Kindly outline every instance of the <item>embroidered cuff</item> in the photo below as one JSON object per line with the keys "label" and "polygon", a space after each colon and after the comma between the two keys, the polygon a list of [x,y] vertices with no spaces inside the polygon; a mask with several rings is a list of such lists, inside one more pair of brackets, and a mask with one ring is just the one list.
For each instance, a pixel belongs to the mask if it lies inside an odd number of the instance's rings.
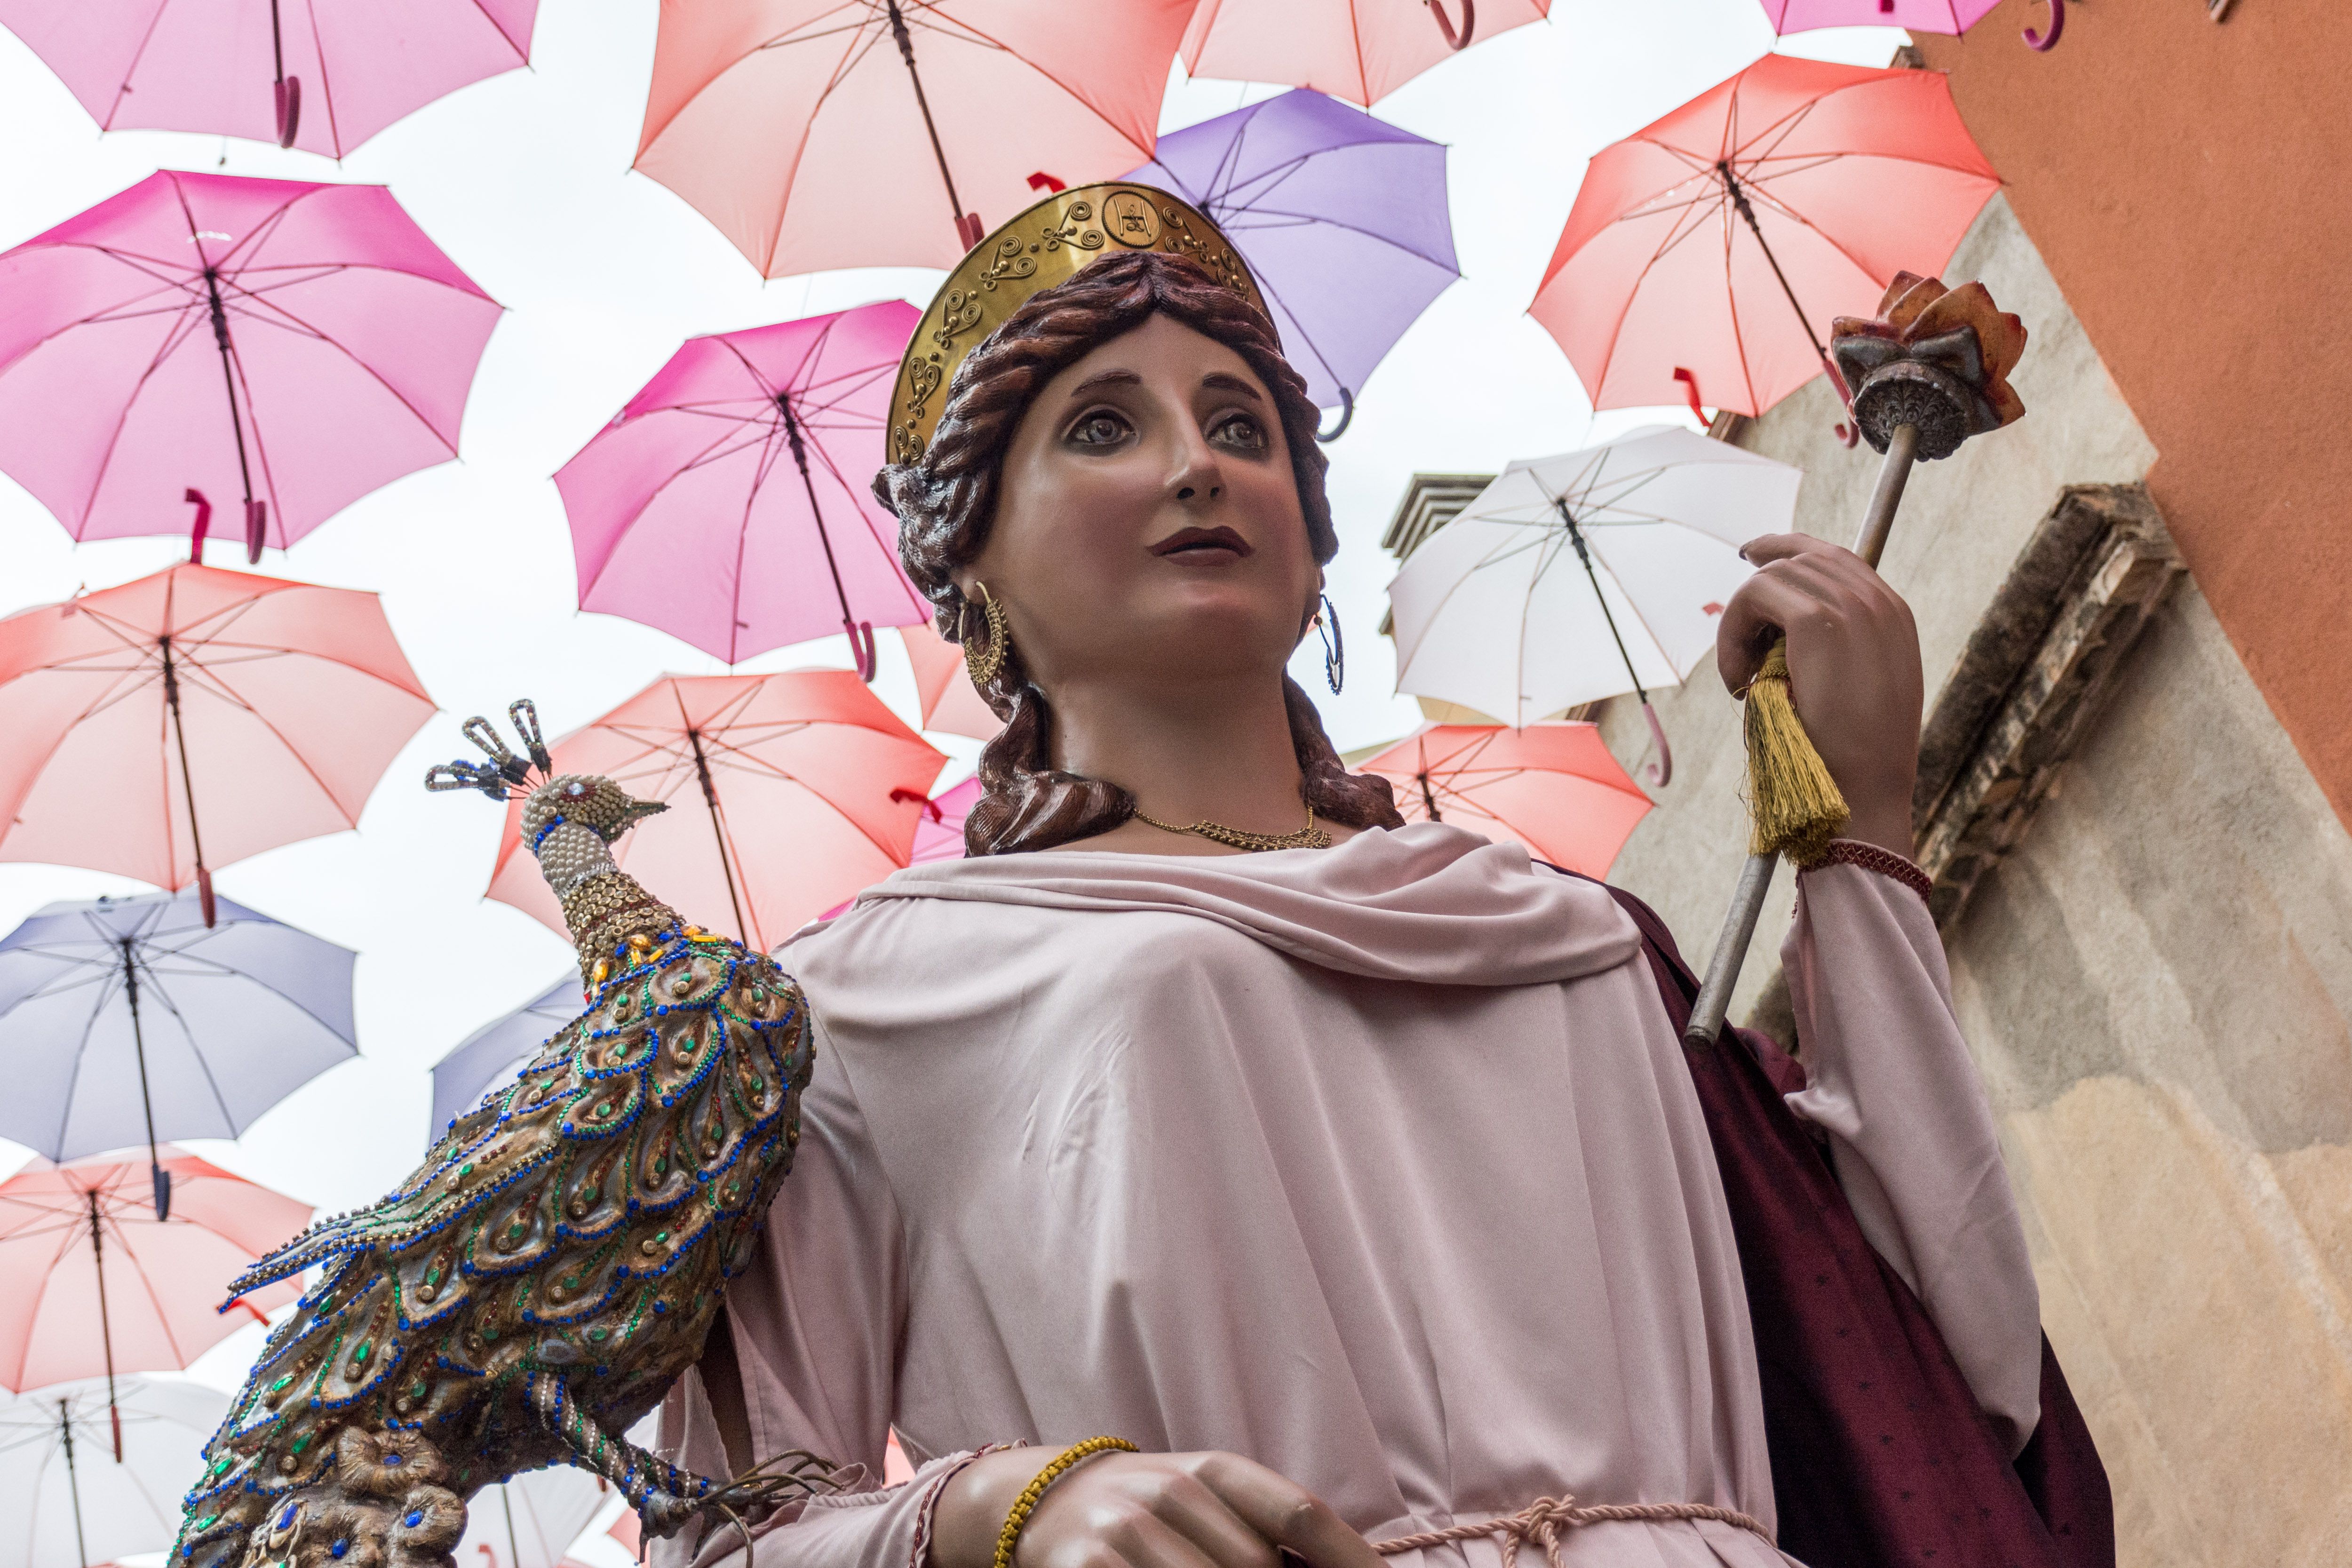
{"label": "embroidered cuff", "polygon": [[1822,865],[1843,863],[1885,876],[1911,889],[1925,903],[1929,901],[1933,888],[1932,879],[1912,860],[1880,847],[1856,840],[1840,838],[1832,840]]}

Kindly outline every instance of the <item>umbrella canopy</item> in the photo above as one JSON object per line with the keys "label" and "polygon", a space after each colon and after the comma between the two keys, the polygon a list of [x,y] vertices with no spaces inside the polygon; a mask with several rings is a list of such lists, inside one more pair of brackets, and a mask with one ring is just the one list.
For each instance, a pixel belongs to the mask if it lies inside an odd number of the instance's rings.
{"label": "umbrella canopy", "polygon": [[433,1068],[432,1126],[437,1138],[439,1130],[478,1104],[486,1091],[514,1078],[548,1039],[580,1015],[583,1005],[583,992],[577,969],[570,970],[533,1000],[472,1033]]}
{"label": "umbrella canopy", "polygon": [[594,1473],[572,1465],[557,1465],[520,1474],[504,1483],[482,1489],[468,1500],[467,1532],[450,1552],[460,1568],[559,1568],[569,1548],[586,1531],[611,1495]]}
{"label": "umbrella canopy", "polygon": [[572,530],[582,608],[615,614],[660,628],[732,665],[774,647],[847,629],[870,679],[873,626],[906,626],[932,613],[899,567],[897,521],[873,496],[869,482],[886,460],[884,439],[894,378],[920,312],[902,300],[690,341],[556,477]]}
{"label": "umbrella canopy", "polygon": [[356,1053],[352,992],[353,952],[222,899],[208,927],[195,896],[157,894],[48,905],[0,941],[0,1033],[12,1043],[11,1090],[0,1100],[0,1133],[58,1161],[142,1142],[149,1146],[158,1214],[169,1214],[170,1192],[160,1166],[159,1139],[236,1137],[293,1089]]}
{"label": "umbrella canopy", "polygon": [[1529,312],[1559,342],[1598,409],[1692,402],[1757,416],[1826,368],[1822,345],[1834,315],[1869,316],[1897,271],[1936,275],[2000,182],[1961,123],[1943,74],[1912,69],[1879,70],[1769,55],[1592,159]]}
{"label": "umbrella canopy", "polygon": [[952,267],[993,226],[1035,201],[1034,174],[1080,184],[1106,179],[1150,155],[1171,59],[1195,0],[1126,0],[1117,5],[1072,5],[1053,0],[747,0],[746,5],[662,6],[651,89],[635,165],[706,216],[767,277],[870,265]]}
{"label": "umbrella canopy", "polygon": [[527,64],[537,0],[410,0],[397,6],[281,5],[278,0],[81,0],[65,6],[46,0],[0,0],[0,21],[47,62],[103,130],[155,129],[240,136],[341,158],[390,123],[460,86]]}
{"label": "umbrella canopy", "polygon": [[935,817],[929,808],[919,821],[911,848],[910,865],[965,858],[964,828],[966,817],[983,795],[982,783],[975,775],[934,797],[929,804],[938,813]]}
{"label": "umbrella canopy", "polygon": [[2000,0],[1759,0],[1765,14],[1777,34],[1785,35],[1819,28],[1873,26],[1952,35],[1961,35],[1997,5]]}
{"label": "umbrella canopy", "polygon": [[1790,528],[1801,471],[1685,429],[1652,427],[1595,448],[1509,465],[1478,497],[1415,551],[1391,585],[1401,690],[1457,703],[1520,726],[1586,702],[1632,690],[1673,686],[1713,647],[1718,615],[1751,571],[1737,552],[1749,538]]}
{"label": "umbrella canopy", "polygon": [[923,728],[986,741],[997,734],[1004,726],[969,679],[961,647],[947,642],[928,620],[901,627],[901,635],[917,683]]}
{"label": "umbrella canopy", "polygon": [[1551,0],[1290,0],[1273,5],[1240,0],[1202,0],[1182,38],[1181,52],[1189,75],[1288,84],[1325,92],[1367,107],[1462,48],[1547,16]]}
{"label": "umbrella canopy", "polygon": [[0,1561],[16,1568],[63,1568],[68,1564],[100,1564],[139,1553],[165,1552],[173,1543],[181,1519],[181,1499],[203,1477],[202,1447],[227,1415],[229,1400],[218,1391],[184,1381],[131,1377],[118,1379],[113,1393],[121,1426],[121,1460],[114,1459],[107,1387],[103,1383],[57,1388],[0,1405]]}
{"label": "umbrella canopy", "polygon": [[1309,395],[1320,405],[1349,408],[1374,368],[1432,300],[1459,276],[1448,213],[1444,148],[1316,92],[1297,89],[1162,137],[1153,159],[1125,177],[1179,194],[1215,220],[1247,263],[1274,318],[1286,357],[1307,377]]}
{"label": "umbrella canopy", "polygon": [[182,1369],[226,1335],[299,1295],[299,1280],[280,1281],[236,1299],[234,1311],[216,1310],[227,1285],[262,1256],[297,1234],[312,1216],[310,1207],[166,1145],[163,1156],[176,1193],[171,1219],[159,1223],[149,1204],[147,1162],[100,1158],[54,1167],[42,1161],[0,1184],[0,1277],[10,1284],[0,1295],[0,1386],[19,1391],[120,1372]]}
{"label": "umbrella canopy", "polygon": [[[918,817],[945,758],[908,728],[849,670],[809,670],[761,676],[665,677],[551,748],[556,773],[606,774],[637,798],[671,803],[676,809],[641,821],[613,847],[615,860],[685,918],[736,935],[749,946],[766,952],[812,917],[908,861]],[[510,802],[505,839],[488,893],[565,932],[561,908],[520,838],[521,799]]]}
{"label": "umbrella canopy", "polygon": [[135,582],[0,618],[0,731],[12,740],[0,752],[0,861],[47,861],[112,871],[174,889],[196,881],[208,892],[208,869],[289,842],[354,826],[374,782],[434,709],[401,651],[375,595],[182,563]]}
{"label": "umbrella canopy", "polygon": [[80,540],[181,532],[193,502],[247,503],[240,530],[253,560],[263,543],[284,549],[354,500],[400,476],[457,456],[460,420],[475,368],[501,309],[433,245],[384,189],[163,171],[0,257],[0,465]]}
{"label": "umbrella canopy", "polygon": [[1537,858],[1599,879],[1605,877],[1621,848],[1652,804],[1607,749],[1595,725],[1584,722],[1539,722],[1517,730],[1497,726],[1430,724],[1358,764],[1358,770],[1389,777],[1399,810],[1407,821],[1443,821],[1499,841],[1517,842]]}

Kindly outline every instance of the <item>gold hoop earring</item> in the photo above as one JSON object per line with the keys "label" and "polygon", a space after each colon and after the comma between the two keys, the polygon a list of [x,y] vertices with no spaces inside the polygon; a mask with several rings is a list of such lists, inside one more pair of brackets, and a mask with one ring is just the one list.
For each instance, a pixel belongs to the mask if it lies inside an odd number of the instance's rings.
{"label": "gold hoop earring", "polygon": [[975,687],[984,693],[1002,669],[1010,643],[1006,616],[1001,603],[995,600],[983,584],[975,579],[973,585],[979,595],[986,628],[986,649],[976,657],[967,621],[972,601],[965,597],[959,610],[958,631],[967,671]]}

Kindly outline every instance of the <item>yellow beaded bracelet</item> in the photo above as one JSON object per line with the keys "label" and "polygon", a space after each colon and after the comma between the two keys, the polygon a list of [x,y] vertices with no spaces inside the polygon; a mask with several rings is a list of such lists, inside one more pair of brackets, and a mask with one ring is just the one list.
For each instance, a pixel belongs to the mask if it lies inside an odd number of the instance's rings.
{"label": "yellow beaded bracelet", "polygon": [[1133,1453],[1139,1451],[1135,1444],[1116,1436],[1097,1436],[1069,1447],[1035,1475],[1012,1505],[997,1542],[992,1568],[1011,1568],[1018,1537],[1047,1488],[1070,1468],[1098,1453],[1115,1450]]}

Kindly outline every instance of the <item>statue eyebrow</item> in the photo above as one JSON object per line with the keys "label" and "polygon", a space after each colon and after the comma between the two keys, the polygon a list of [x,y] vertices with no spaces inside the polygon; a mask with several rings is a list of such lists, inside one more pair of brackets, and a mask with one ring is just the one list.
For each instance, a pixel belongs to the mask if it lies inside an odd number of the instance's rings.
{"label": "statue eyebrow", "polygon": [[1238,393],[1258,402],[1264,401],[1259,392],[1243,378],[1226,373],[1213,372],[1203,376],[1202,385],[1205,388],[1213,388]]}
{"label": "statue eyebrow", "polygon": [[1112,370],[1100,373],[1087,379],[1073,388],[1070,396],[1072,400],[1079,399],[1097,390],[1112,385],[1139,385],[1141,379],[1135,372],[1121,370]]}

